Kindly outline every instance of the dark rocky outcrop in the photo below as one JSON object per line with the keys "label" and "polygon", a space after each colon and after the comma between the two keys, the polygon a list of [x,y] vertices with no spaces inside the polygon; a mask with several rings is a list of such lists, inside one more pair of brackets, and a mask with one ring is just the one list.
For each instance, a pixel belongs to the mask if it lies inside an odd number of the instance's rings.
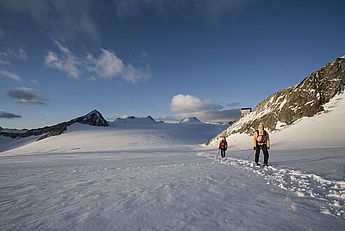
{"label": "dark rocky outcrop", "polygon": [[78,123],[87,124],[93,126],[108,126],[108,122],[107,122],[99,111],[95,110],[91,111],[93,112],[88,113],[88,114],[81,117],[79,117],[69,122],[75,123],[78,122]]}
{"label": "dark rocky outcrop", "polygon": [[108,122],[107,122],[99,111],[95,110],[85,115],[71,120],[66,122],[61,123],[51,126],[47,126],[42,128],[26,130],[18,130],[18,132],[13,131],[9,132],[2,130],[0,130],[0,135],[9,137],[14,138],[22,138],[32,136],[40,136],[37,140],[41,140],[51,136],[54,136],[62,134],[63,132],[67,130],[67,127],[73,124],[78,123],[85,124],[93,126],[108,126]]}

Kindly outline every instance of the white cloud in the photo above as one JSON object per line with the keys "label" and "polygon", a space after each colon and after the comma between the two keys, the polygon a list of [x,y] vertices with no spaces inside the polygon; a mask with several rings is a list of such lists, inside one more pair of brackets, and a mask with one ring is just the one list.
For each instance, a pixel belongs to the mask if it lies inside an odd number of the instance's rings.
{"label": "white cloud", "polygon": [[125,68],[125,66],[123,62],[120,58],[118,58],[114,52],[106,50],[107,49],[101,49],[102,54],[97,58],[95,58],[91,55],[89,54],[87,58],[89,62],[89,70],[94,72],[101,78],[111,78],[114,76],[121,74]]}
{"label": "white cloud", "polygon": [[4,70],[0,70],[0,77],[3,77],[11,79],[17,81],[21,81],[21,79],[17,74]]}
{"label": "white cloud", "polygon": [[28,104],[45,104],[43,99],[39,92],[36,91],[30,88],[25,87],[22,87],[18,88],[10,89],[7,93],[8,96],[15,99],[17,103]]}
{"label": "white cloud", "polygon": [[12,60],[27,60],[28,56],[28,55],[24,49],[22,48],[21,48],[17,50],[9,49],[10,48],[5,48],[0,51],[0,65],[6,65],[10,66]]}
{"label": "white cloud", "polygon": [[1,53],[0,56],[0,65],[6,65],[10,66],[12,64],[10,62],[5,59],[1,57]]}
{"label": "white cloud", "polygon": [[201,99],[195,96],[189,95],[177,94],[179,95],[176,95],[172,98],[170,106],[172,111],[183,113],[196,112],[208,111],[215,110],[219,110],[223,108],[223,106],[216,104],[209,100],[205,99]]}
{"label": "white cloud", "polygon": [[147,68],[143,70],[139,70],[130,64],[124,69],[123,76],[123,78],[127,81],[132,83],[136,83],[142,80],[147,80],[151,78],[152,76],[152,74],[149,66],[145,67]]}
{"label": "white cloud", "polygon": [[180,121],[184,118],[189,117],[196,117],[202,121],[207,122],[221,122],[226,123],[238,119],[240,115],[240,109],[231,109],[229,110],[225,110],[198,112],[185,113],[176,115],[172,115],[163,117],[160,117],[159,120],[170,121]]}
{"label": "white cloud", "polygon": [[104,49],[100,49],[101,53],[98,57],[95,57],[91,54],[77,56],[70,50],[58,41],[54,41],[58,49],[57,52],[49,51],[45,57],[45,63],[47,66],[67,73],[68,76],[74,78],[84,77],[88,80],[105,79],[122,78],[127,81],[132,83],[136,83],[140,81],[149,79],[152,75],[149,66],[142,70],[139,69],[130,64],[125,64],[123,60],[116,55],[114,51]]}
{"label": "white cloud", "polygon": [[[166,120],[180,121],[182,118],[195,116],[196,117],[203,121],[214,122],[227,122],[236,120],[240,115],[240,109],[226,109],[221,105],[215,103],[208,99],[202,99],[198,97],[192,95],[188,95],[178,94],[173,97],[171,101],[170,106],[171,110],[178,113],[178,115],[168,116],[159,119]],[[234,106],[234,104],[231,105]]]}
{"label": "white cloud", "polygon": [[80,63],[77,58],[68,48],[64,46],[59,42],[55,40],[54,41],[59,51],[59,54],[51,51],[48,51],[48,52],[45,58],[45,64],[50,67],[67,73],[67,75],[75,79],[79,77],[80,72],[79,67]]}

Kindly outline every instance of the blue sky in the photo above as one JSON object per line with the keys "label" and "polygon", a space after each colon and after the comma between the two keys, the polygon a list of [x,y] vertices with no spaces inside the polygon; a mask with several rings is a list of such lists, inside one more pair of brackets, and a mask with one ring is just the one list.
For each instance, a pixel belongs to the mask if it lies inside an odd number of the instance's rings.
{"label": "blue sky", "polygon": [[337,0],[324,1],[306,0],[218,0],[171,0],[121,0],[105,1],[30,0],[24,1],[2,0],[0,6],[0,127],[30,128],[48,125],[70,119],[98,108],[106,118],[114,118],[122,115],[151,116],[155,118],[178,119],[182,117],[195,115],[204,120],[217,121],[231,120],[240,107],[253,107],[272,93],[295,84],[320,67],[345,53],[345,1]]}

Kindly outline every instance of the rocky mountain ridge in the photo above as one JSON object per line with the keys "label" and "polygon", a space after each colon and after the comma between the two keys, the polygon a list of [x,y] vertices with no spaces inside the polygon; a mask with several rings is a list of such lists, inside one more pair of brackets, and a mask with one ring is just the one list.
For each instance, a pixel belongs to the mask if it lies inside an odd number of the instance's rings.
{"label": "rocky mountain ridge", "polygon": [[114,124],[114,122],[117,123],[126,123],[134,121],[143,121],[155,123],[158,122],[150,116],[144,117],[128,116],[123,118],[118,118],[113,121]]}
{"label": "rocky mountain ridge", "polygon": [[217,136],[216,140],[221,136],[228,136],[237,133],[243,133],[252,134],[255,130],[260,122],[264,123],[265,127],[270,131],[280,129],[287,125],[290,125],[303,117],[311,117],[319,113],[324,111],[323,105],[328,102],[336,95],[341,93],[344,91],[345,81],[345,57],[340,57],[314,72],[307,77],[302,81],[294,86],[285,89],[273,94],[256,106],[253,112],[244,117],[241,118],[226,130]]}
{"label": "rocky mountain ridge", "polygon": [[13,138],[22,138],[32,136],[40,136],[37,140],[41,140],[51,136],[54,136],[59,135],[66,131],[67,127],[75,123],[80,123],[89,125],[94,126],[104,126],[102,127],[108,126],[108,122],[107,122],[99,111],[95,110],[94,110],[84,116],[78,117],[69,121],[60,123],[52,126],[48,126],[41,128],[33,129],[13,130],[0,129],[0,135]]}

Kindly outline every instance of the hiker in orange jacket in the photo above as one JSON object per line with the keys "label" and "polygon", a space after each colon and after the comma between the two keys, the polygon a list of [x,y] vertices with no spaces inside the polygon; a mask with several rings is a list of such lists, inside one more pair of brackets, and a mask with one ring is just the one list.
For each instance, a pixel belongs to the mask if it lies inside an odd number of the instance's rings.
{"label": "hiker in orange jacket", "polygon": [[262,123],[260,123],[258,127],[258,130],[255,131],[253,137],[253,148],[255,151],[255,161],[256,165],[259,165],[259,160],[260,150],[262,150],[264,155],[264,165],[268,167],[268,163],[269,155],[268,151],[270,147],[270,140],[268,132],[264,129],[264,127]]}
{"label": "hiker in orange jacket", "polygon": [[225,158],[225,151],[227,150],[228,146],[226,139],[226,137],[222,137],[224,138],[220,141],[219,146],[220,151],[221,149],[221,157],[224,158]]}

